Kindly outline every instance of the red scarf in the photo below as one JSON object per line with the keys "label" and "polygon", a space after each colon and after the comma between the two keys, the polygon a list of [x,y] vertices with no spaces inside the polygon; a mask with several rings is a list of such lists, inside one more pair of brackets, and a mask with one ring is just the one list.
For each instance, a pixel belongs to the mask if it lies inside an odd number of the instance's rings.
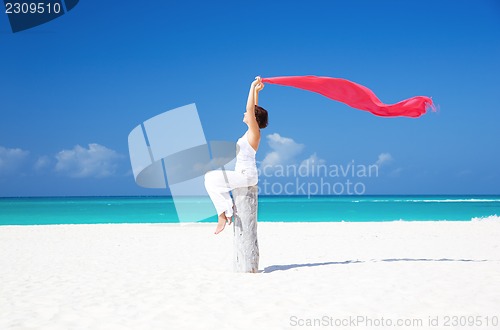
{"label": "red scarf", "polygon": [[287,76],[285,77],[261,78],[264,83],[275,84],[294,87],[318,93],[332,99],[346,104],[357,109],[368,111],[378,116],[389,117],[403,116],[410,117],[418,117],[425,113],[428,107],[435,111],[432,99],[425,96],[416,96],[399,102],[394,104],[383,104],[374,93],[366,87],[348,80],[339,78],[308,76]]}

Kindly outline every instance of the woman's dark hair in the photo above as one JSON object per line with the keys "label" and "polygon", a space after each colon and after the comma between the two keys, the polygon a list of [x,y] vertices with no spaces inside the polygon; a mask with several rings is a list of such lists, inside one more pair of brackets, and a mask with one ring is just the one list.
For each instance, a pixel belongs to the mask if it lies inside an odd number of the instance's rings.
{"label": "woman's dark hair", "polygon": [[259,128],[263,128],[267,127],[268,123],[268,111],[263,108],[257,105],[255,105],[255,114],[257,122],[259,126]]}

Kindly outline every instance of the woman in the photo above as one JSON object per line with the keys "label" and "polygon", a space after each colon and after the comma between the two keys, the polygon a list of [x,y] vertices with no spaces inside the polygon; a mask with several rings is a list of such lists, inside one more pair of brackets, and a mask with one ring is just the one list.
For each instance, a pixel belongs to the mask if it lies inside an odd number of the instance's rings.
{"label": "woman", "polygon": [[205,187],[216,209],[218,216],[218,223],[215,231],[215,235],[221,232],[225,227],[226,223],[231,224],[233,213],[233,202],[229,194],[230,191],[236,188],[256,185],[258,181],[258,175],[256,166],[255,157],[261,138],[260,129],[266,127],[268,122],[268,114],[266,110],[258,106],[258,94],[264,87],[260,77],[256,77],[255,81],[252,82],[249,93],[243,120],[248,128],[244,135],[237,142],[238,151],[237,153],[235,171],[225,171],[219,170],[206,173],[205,178]]}

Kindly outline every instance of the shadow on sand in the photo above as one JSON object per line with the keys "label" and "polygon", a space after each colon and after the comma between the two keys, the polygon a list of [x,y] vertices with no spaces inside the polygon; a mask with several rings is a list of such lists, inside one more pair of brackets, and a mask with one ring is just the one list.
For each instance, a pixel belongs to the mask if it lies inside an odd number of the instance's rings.
{"label": "shadow on sand", "polygon": [[308,267],[313,267],[331,265],[340,265],[360,263],[373,262],[486,262],[490,260],[483,260],[461,259],[451,259],[447,258],[437,259],[430,259],[422,258],[418,259],[404,258],[393,258],[391,259],[370,260],[366,261],[358,260],[336,261],[317,263],[296,264],[282,265],[274,265],[266,267],[258,272],[263,273],[269,273],[277,271],[284,271],[297,268]]}

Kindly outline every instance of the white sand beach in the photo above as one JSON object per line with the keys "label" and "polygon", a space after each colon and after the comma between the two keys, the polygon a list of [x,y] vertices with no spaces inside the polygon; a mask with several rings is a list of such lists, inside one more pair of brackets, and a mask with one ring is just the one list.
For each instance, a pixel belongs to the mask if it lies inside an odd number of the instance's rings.
{"label": "white sand beach", "polygon": [[[6,226],[0,227],[0,329],[260,329],[373,328],[382,322],[392,322],[392,328],[408,329],[475,328],[467,326],[452,327],[453,318],[473,316],[480,319],[485,329],[498,329],[500,325],[485,327],[485,323],[500,319],[500,221],[474,221],[468,222],[310,223],[259,223],[260,272],[256,274],[232,273],[233,227],[228,227],[218,236],[212,235],[216,224],[159,224]],[[398,321],[407,325],[395,326]]]}

